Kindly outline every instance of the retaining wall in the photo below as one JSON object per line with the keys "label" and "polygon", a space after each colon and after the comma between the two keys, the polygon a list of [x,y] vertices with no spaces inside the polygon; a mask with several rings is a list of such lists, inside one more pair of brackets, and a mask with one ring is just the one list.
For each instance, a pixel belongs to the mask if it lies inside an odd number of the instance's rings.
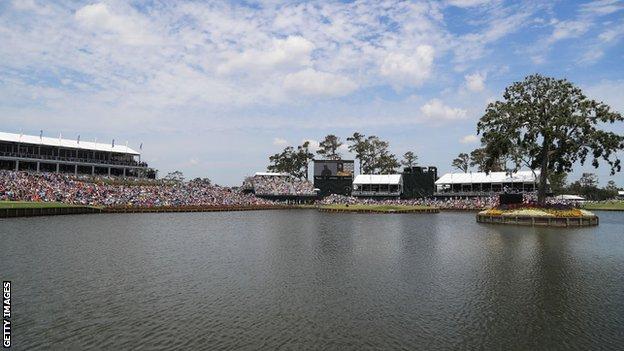
{"label": "retaining wall", "polygon": [[476,218],[477,223],[498,224],[519,225],[530,226],[564,227],[582,227],[595,226],[599,224],[599,220],[598,216],[589,217],[567,217],[563,218],[551,217],[514,216],[487,215],[478,214],[477,213]]}

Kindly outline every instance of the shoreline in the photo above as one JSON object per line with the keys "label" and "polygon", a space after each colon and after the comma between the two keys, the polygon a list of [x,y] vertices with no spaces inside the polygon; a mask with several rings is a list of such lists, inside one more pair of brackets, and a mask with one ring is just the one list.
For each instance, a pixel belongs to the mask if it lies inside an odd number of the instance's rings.
{"label": "shoreline", "polygon": [[[485,208],[457,208],[433,207],[411,208],[407,206],[398,205],[393,208],[384,209],[377,205],[372,205],[368,208],[347,207],[343,205],[238,205],[185,206],[134,207],[102,207],[75,205],[62,203],[30,202],[17,202],[5,201],[0,203],[0,219],[10,218],[81,214],[116,213],[164,213],[215,212],[252,211],[269,210],[311,209],[327,213],[386,213],[391,214],[416,213],[463,212],[480,212]],[[624,208],[617,208],[606,207],[593,209],[590,211],[601,211],[622,212]]]}

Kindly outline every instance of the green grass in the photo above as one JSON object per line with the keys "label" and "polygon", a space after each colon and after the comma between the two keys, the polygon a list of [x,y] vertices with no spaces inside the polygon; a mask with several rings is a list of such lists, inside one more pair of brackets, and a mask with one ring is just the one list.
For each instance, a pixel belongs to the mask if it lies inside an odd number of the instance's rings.
{"label": "green grass", "polygon": [[609,201],[605,202],[589,203],[583,205],[582,207],[583,209],[592,210],[605,210],[620,211],[624,211],[624,201]]}
{"label": "green grass", "polygon": [[0,201],[0,209],[11,208],[50,208],[73,207],[82,207],[84,206],[60,203],[54,202],[37,202],[15,201]]}
{"label": "green grass", "polygon": [[399,211],[412,210],[421,210],[434,208],[429,206],[422,206],[400,205],[368,205],[364,204],[352,205],[347,205],[337,204],[335,205],[329,205],[321,206],[321,208],[327,209],[344,210],[348,211],[350,210],[354,211],[361,210],[367,210],[385,212]]}

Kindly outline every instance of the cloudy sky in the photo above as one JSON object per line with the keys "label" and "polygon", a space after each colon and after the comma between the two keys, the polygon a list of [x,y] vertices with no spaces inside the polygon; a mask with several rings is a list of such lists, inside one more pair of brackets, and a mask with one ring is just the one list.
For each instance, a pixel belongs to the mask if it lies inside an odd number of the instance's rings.
{"label": "cloudy sky", "polygon": [[[319,2],[248,1],[244,2],[194,1],[76,1],[0,0],[0,131],[38,135],[42,128],[45,135],[104,140],[128,141],[131,147],[144,143],[144,158],[164,174],[174,169],[182,170],[187,177],[206,176],[220,184],[237,185],[244,176],[266,168],[268,155],[307,139],[317,141],[330,132],[345,138],[356,131],[386,138],[397,155],[413,149],[419,156],[421,164],[438,166],[441,172],[449,171],[451,161],[459,152],[468,152],[479,145],[475,132],[476,123],[488,102],[498,99],[504,87],[534,72],[571,80],[591,96],[624,113],[624,1],[514,1],[490,0]],[[609,179],[606,167],[596,170],[603,184]],[[624,186],[624,175],[613,178]],[[578,166],[573,179],[584,169]]]}

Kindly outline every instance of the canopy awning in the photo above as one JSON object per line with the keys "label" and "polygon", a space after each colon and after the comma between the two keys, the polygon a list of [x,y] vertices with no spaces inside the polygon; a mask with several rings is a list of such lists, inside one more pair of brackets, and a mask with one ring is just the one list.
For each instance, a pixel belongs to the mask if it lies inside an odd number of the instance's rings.
{"label": "canopy awning", "polygon": [[396,185],[401,184],[402,180],[402,174],[389,174],[387,175],[357,175],[353,183],[354,185],[377,184],[392,184]]}
{"label": "canopy awning", "polygon": [[140,155],[140,153],[127,146],[117,144],[113,146],[112,144],[91,142],[84,140],[78,141],[78,140],[58,138],[44,137],[11,133],[0,132],[0,141],[20,143],[37,145],[58,147],[97,151],[120,153],[125,154]]}
{"label": "canopy awning", "polygon": [[435,182],[436,185],[455,184],[463,184],[486,183],[498,184],[507,183],[533,183],[538,181],[540,171],[521,171],[510,174],[506,172],[491,172],[487,174],[484,172],[450,173],[446,173]]}

